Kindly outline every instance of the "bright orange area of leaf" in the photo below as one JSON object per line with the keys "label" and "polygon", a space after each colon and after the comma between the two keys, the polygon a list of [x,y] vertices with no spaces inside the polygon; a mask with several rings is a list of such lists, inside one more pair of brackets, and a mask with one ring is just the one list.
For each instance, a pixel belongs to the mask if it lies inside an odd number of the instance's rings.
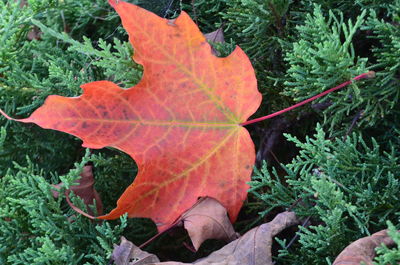
{"label": "bright orange area of leaf", "polygon": [[173,22],[161,18],[137,6],[120,1],[109,0],[111,4],[119,14],[135,51],[134,60],[143,65],[144,71],[143,77],[139,84],[126,90],[109,81],[99,81],[82,85],[83,96],[71,98],[50,95],[43,105],[29,117],[19,121],[35,123],[42,127],[62,131],[81,138],[85,147],[94,148],[113,147],[129,154],[138,164],[138,174],[135,180],[121,196],[115,209],[100,219],[114,219],[128,211],[129,217],[149,217],[157,223],[161,231],[195,203],[199,197],[208,196],[219,200],[228,210],[231,220],[235,220],[246,196],[255,156],[254,146],[247,130],[239,125],[255,112],[262,99],[258,91],[254,71],[248,58],[238,46],[228,58],[218,58],[212,55],[210,46],[189,16],[184,12]]}

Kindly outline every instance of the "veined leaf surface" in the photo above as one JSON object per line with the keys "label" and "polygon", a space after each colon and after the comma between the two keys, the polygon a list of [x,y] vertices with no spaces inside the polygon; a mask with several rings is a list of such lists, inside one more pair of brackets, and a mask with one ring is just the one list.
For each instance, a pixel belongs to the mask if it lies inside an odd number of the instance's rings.
{"label": "veined leaf surface", "polygon": [[262,95],[258,92],[254,71],[248,58],[238,46],[227,58],[219,58],[213,55],[209,44],[190,17],[184,12],[174,21],[166,20],[137,6],[120,1],[109,0],[120,16],[134,50],[134,60],[143,65],[144,71],[142,79],[137,85],[125,90],[108,81],[98,81],[82,85],[83,93],[80,97],[70,98],[53,95],[48,97],[43,105],[28,118],[18,121],[35,123],[44,128],[62,131],[76,136],[83,140],[83,146],[93,148],[114,147],[130,155],[138,164],[138,175],[117,202],[117,207],[108,214],[98,218],[114,219],[128,211],[129,217],[149,217],[158,224],[161,231],[195,203],[199,197],[210,196],[221,202],[228,210],[231,220],[235,220],[246,196],[255,156],[254,145],[247,130],[239,125],[258,109]]}

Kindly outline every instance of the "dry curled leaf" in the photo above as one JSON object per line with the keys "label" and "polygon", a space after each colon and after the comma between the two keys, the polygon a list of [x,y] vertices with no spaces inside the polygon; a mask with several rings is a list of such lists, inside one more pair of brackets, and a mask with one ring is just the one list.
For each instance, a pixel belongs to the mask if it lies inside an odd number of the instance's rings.
{"label": "dry curled leaf", "polygon": [[154,265],[191,265],[189,264],[201,265],[272,265],[271,248],[273,241],[273,237],[286,228],[299,223],[300,221],[293,212],[284,212],[279,214],[270,222],[254,228],[246,233],[246,234],[206,257],[198,260],[192,263],[184,263],[172,261],[168,262],[150,263],[141,263],[141,265],[151,264]]}
{"label": "dry curled leaf", "polygon": [[352,243],[344,249],[334,261],[333,265],[358,265],[362,262],[366,265],[373,265],[373,260],[376,254],[374,249],[382,244],[389,246],[394,244],[394,242],[387,233],[387,230],[382,230],[378,232],[371,235],[357,240]]}
{"label": "dry curled leaf", "polygon": [[[279,214],[270,222],[259,226],[251,230],[238,239],[225,246],[221,249],[212,253],[207,257],[194,262],[193,264],[200,265],[265,265],[273,264],[272,260],[271,249],[273,241],[273,237],[286,228],[299,223],[299,221],[294,212],[284,212]],[[162,263],[162,265],[176,265],[180,263]]]}
{"label": "dry curled leaf", "polygon": [[150,264],[155,262],[159,262],[159,259],[154,255],[142,250],[129,241],[125,237],[121,237],[121,241],[120,245],[114,245],[114,249],[112,255],[112,259],[115,265],[141,265]]}
{"label": "dry curled leaf", "polygon": [[228,217],[226,209],[216,200],[209,197],[201,199],[189,210],[182,215],[182,219],[184,227],[187,230],[193,245],[196,251],[205,240],[210,239],[221,239],[229,242],[236,239],[237,235]]}
{"label": "dry curled leaf", "polygon": [[[69,187],[73,192],[84,201],[85,205],[89,206],[93,204],[95,199],[96,205],[97,213],[102,215],[103,211],[103,207],[102,202],[100,196],[94,187],[94,183],[95,183],[91,164],[83,167],[83,171],[80,175],[81,177],[78,181],[78,185]],[[58,189],[64,184],[60,183],[52,186]],[[58,198],[58,191],[53,190],[53,196]],[[88,207],[89,214],[92,214],[90,207]],[[67,190],[67,194],[68,192],[70,190]]]}

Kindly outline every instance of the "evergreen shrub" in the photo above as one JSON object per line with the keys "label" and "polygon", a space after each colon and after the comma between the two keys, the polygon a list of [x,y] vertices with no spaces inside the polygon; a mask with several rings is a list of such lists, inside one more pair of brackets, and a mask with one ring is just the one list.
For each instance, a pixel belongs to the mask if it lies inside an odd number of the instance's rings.
{"label": "evergreen shrub", "polygon": [[[239,218],[237,228],[250,227],[273,218],[279,212],[291,208],[303,221],[303,225],[277,236],[274,257],[276,264],[331,264],[344,247],[353,241],[386,228],[397,245],[392,248],[382,246],[377,249],[376,264],[397,264],[399,259],[400,200],[399,156],[400,116],[399,101],[400,79],[400,0],[389,1],[377,0],[336,1],[330,0],[280,1],[272,0],[129,0],[167,18],[175,18],[182,9],[189,13],[204,33],[223,27],[226,43],[214,44],[223,57],[239,44],[249,56],[255,68],[260,91],[264,96],[263,103],[256,115],[260,116],[282,109],[369,70],[377,71],[374,79],[357,82],[314,103],[269,121],[248,126],[257,148],[259,160],[265,160],[260,168],[255,169],[248,200]],[[93,163],[97,190],[102,198],[105,211],[110,211],[125,188],[132,182],[137,170],[129,156],[113,149],[85,150],[76,138],[59,132],[41,129],[34,125],[11,122],[0,117],[0,264],[108,264],[114,243],[123,235],[138,245],[155,234],[155,226],[148,220],[122,218],[114,221],[94,222],[72,211],[65,201],[63,190],[76,183],[84,164]],[[14,118],[26,117],[42,104],[48,95],[78,96],[81,84],[97,80],[109,80],[127,88],[137,83],[142,75],[142,67],[131,60],[134,52],[118,17],[105,0],[0,0],[0,107]],[[162,236],[148,248],[164,259],[180,258],[187,262],[197,257]],[[284,123],[285,138],[268,151],[273,159],[260,156],[261,144],[273,124]],[[53,185],[62,181],[64,185],[58,198],[52,196]],[[71,198],[80,208],[87,209],[82,201],[72,193]],[[203,254],[213,250],[212,242],[199,251]]]}

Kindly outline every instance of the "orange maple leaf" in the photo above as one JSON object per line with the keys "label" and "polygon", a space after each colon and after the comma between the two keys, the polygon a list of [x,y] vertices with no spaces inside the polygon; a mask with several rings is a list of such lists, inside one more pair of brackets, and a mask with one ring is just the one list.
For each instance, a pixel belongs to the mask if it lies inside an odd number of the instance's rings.
{"label": "orange maple leaf", "polygon": [[119,14],[135,51],[133,59],[144,67],[143,79],[137,85],[126,90],[109,81],[98,81],[82,85],[83,93],[80,97],[70,98],[52,95],[47,98],[44,104],[29,117],[17,121],[35,123],[41,127],[62,131],[83,139],[83,146],[90,148],[114,147],[130,155],[138,164],[138,174],[134,182],[129,186],[118,200],[116,208],[106,215],[97,218],[114,219],[127,212],[130,217],[147,217],[154,220],[162,231],[195,203],[199,197],[209,196],[218,200],[227,208],[231,221],[235,220],[246,196],[255,156],[254,145],[247,130],[240,125],[258,108],[261,101],[253,68],[246,54],[238,47],[227,58],[218,58],[212,54],[210,46],[196,25],[184,11],[174,22],[161,18],[137,6],[120,1],[110,0],[109,2]]}

